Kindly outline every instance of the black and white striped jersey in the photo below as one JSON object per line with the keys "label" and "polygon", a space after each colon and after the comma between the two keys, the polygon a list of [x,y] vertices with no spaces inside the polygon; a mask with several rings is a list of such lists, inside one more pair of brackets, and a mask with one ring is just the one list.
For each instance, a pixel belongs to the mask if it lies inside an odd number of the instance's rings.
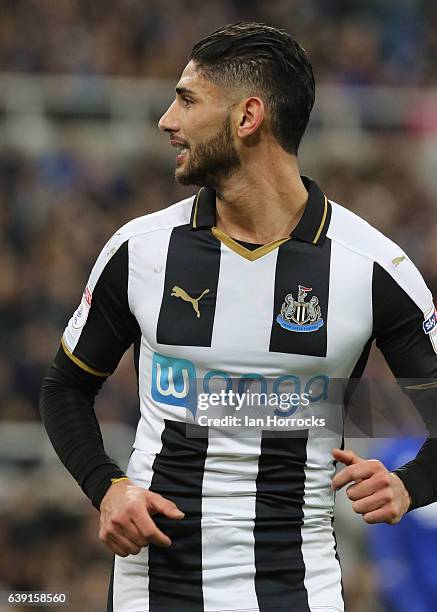
{"label": "black and white striped jersey", "polygon": [[81,368],[99,377],[112,374],[125,350],[134,342],[141,414],[127,474],[135,483],[173,500],[186,515],[180,523],[156,516],[157,523],[174,541],[169,550],[150,545],[135,556],[115,557],[112,602],[115,612],[207,612],[344,611],[341,577],[332,524],[334,496],[330,486],[335,469],[330,449],[341,444],[341,437],[259,435],[247,437],[187,436],[187,427],[193,420],[193,399],[216,375],[233,384],[243,379],[276,380],[292,375],[303,388],[314,377],[347,379],[362,373],[372,340],[376,341],[397,377],[436,377],[437,320],[431,294],[413,264],[401,249],[360,218],[325,197],[313,181],[304,179],[309,195],[307,207],[291,237],[250,250],[215,227],[215,192],[207,189],[160,212],[131,221],[111,238],[95,263],[80,305],[65,330],[62,342],[66,354]]}

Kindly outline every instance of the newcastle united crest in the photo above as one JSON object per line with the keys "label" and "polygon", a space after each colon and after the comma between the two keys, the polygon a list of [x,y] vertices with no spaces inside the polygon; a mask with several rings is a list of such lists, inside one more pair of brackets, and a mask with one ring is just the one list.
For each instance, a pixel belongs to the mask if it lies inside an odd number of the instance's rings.
{"label": "newcastle united crest", "polygon": [[298,297],[296,301],[291,293],[287,294],[281,308],[281,311],[275,320],[286,330],[298,332],[312,332],[316,331],[324,325],[318,298],[314,295],[308,302],[304,300],[309,292],[313,289],[299,285],[298,288]]}

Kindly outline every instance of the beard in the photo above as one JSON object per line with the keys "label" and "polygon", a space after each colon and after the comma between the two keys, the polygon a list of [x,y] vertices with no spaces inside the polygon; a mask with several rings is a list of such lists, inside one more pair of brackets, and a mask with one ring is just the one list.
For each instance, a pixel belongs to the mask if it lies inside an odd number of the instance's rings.
{"label": "beard", "polygon": [[228,115],[223,124],[216,134],[207,142],[196,145],[189,149],[189,156],[185,167],[176,170],[175,175],[176,180],[183,185],[190,185],[205,186],[219,191],[222,182],[240,167],[241,161],[233,140],[230,115]]}

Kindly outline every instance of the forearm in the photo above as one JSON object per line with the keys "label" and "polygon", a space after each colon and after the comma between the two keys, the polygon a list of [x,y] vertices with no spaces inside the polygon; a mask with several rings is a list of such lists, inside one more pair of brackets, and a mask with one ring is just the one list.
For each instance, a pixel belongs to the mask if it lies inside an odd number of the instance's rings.
{"label": "forearm", "polygon": [[429,437],[424,443],[416,457],[416,458],[394,471],[403,482],[412,499],[410,510],[424,506],[437,501],[437,439],[433,437]]}
{"label": "forearm", "polygon": [[93,381],[87,373],[76,372],[76,366],[67,362],[67,357],[60,352],[47,373],[41,388],[40,401],[40,412],[44,425],[55,450],[62,462],[78,483],[97,509],[99,509],[101,500],[111,484],[111,479],[123,476],[123,472],[119,467],[105,452],[100,429],[94,410],[94,398],[103,381]]}
{"label": "forearm", "polygon": [[410,381],[416,383],[407,385],[404,389],[420,415],[430,436],[425,441],[414,459],[394,471],[404,484],[411,497],[412,502],[409,510],[425,506],[437,501],[437,394],[433,384],[437,374],[432,371],[432,377],[423,388],[420,380]]}

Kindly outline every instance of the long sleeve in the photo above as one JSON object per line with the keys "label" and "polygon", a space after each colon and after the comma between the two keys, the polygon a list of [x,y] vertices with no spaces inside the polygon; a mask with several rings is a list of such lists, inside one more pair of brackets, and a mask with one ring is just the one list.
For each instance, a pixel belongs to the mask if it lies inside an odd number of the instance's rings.
{"label": "long sleeve", "polygon": [[374,265],[373,290],[374,335],[376,339],[376,344],[383,354],[394,375],[400,382],[420,413],[430,434],[415,458],[395,471],[404,483],[412,498],[411,509],[427,505],[437,500],[437,363],[435,329],[435,312],[432,298],[419,273],[409,261],[404,274],[400,271],[397,278],[377,264]]}
{"label": "long sleeve", "polygon": [[40,413],[50,439],[60,459],[97,509],[111,482],[111,478],[121,477],[124,473],[105,452],[99,425],[94,410],[94,399],[105,380],[115,370],[122,355],[138,336],[139,332],[138,324],[129,309],[128,296],[128,241],[121,242],[119,233],[104,248],[93,269],[79,306],[70,320],[62,338],[61,347],[42,384],[40,399]]}

